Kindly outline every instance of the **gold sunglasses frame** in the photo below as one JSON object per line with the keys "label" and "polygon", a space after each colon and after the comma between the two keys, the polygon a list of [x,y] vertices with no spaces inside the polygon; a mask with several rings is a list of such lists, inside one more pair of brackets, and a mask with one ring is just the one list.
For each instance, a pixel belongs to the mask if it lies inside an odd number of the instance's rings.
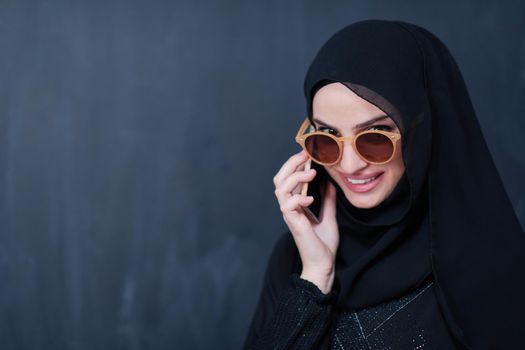
{"label": "gold sunglasses frame", "polygon": [[[344,137],[337,137],[329,133],[321,131],[316,131],[305,134],[306,130],[312,125],[307,116],[300,127],[295,138],[296,142],[305,150],[312,161],[325,166],[331,166],[338,163],[341,159],[343,152],[344,141],[351,142],[353,148],[357,155],[365,162],[373,164],[385,164],[391,161],[395,154],[397,149],[397,144],[401,137],[402,134],[379,130],[366,130],[359,133],[354,136]],[[359,136],[369,133],[386,135],[393,145],[393,151],[391,157],[387,160],[383,162],[375,162],[365,159],[357,149],[355,141]],[[339,148],[339,155],[336,161],[329,163],[320,162],[312,157],[306,148],[305,142],[308,137],[315,135],[321,135],[329,137],[336,141]]]}

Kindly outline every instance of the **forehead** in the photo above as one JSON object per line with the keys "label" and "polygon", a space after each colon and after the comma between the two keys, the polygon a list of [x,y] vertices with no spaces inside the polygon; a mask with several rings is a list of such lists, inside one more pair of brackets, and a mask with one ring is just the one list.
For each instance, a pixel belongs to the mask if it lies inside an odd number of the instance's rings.
{"label": "forehead", "polygon": [[[375,117],[386,115],[386,113],[377,106],[371,103],[359,96],[346,86],[340,83],[330,83],[319,89],[314,96],[312,107],[313,118],[317,119],[330,125],[342,129],[351,129],[356,125],[366,122]],[[385,122],[395,123],[390,117],[380,121]]]}

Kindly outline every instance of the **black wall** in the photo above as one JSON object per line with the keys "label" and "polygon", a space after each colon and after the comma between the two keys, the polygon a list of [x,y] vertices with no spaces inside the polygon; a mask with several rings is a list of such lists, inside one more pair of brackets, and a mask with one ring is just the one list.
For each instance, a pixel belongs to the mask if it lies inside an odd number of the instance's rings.
{"label": "black wall", "polygon": [[262,280],[262,274],[273,242],[285,228],[273,195],[272,177],[287,157],[298,149],[292,138],[305,113],[301,84],[307,67],[320,45],[335,31],[356,20],[372,18],[399,19],[422,25],[437,34],[450,48],[462,69],[490,148],[520,220],[525,224],[525,138],[525,1],[418,1],[241,1],[183,0],[133,1],[38,1],[0,0],[0,345],[4,349],[239,349],[252,316]]}

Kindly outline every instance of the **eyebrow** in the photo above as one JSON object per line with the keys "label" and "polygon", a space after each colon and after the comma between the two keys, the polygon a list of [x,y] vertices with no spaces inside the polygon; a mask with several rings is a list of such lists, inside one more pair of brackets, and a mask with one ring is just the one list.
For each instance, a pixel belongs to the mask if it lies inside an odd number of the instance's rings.
{"label": "eyebrow", "polygon": [[[373,117],[372,119],[356,125],[352,128],[355,131],[360,130],[372,125],[377,122],[386,119],[390,117],[387,115],[381,115],[379,116]],[[333,127],[326,123],[315,118],[311,119],[317,123],[329,128],[334,129],[332,130],[338,131],[337,128]]]}

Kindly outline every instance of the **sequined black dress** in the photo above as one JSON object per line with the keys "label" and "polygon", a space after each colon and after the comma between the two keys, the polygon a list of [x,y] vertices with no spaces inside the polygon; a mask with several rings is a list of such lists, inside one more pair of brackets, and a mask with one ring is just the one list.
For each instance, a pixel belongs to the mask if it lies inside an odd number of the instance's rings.
{"label": "sequined black dress", "polygon": [[337,312],[333,305],[333,293],[325,295],[313,284],[295,275],[291,275],[288,287],[280,297],[272,320],[260,329],[256,329],[260,320],[254,319],[251,330],[245,345],[245,349],[353,349],[357,350],[380,349],[456,349],[454,342],[450,336],[437,305],[433,288],[434,282],[430,279],[421,287],[400,298],[378,305],[354,312]]}
{"label": "sequined black dress", "polygon": [[451,335],[443,318],[434,291],[435,284],[431,275],[411,291],[380,304],[349,312],[337,306],[338,293],[336,285],[328,295],[323,294],[316,285],[299,277],[302,268],[298,252],[289,234],[284,234],[276,244],[269,260],[259,301],[243,349],[357,349],[426,350],[435,349],[464,349]]}

